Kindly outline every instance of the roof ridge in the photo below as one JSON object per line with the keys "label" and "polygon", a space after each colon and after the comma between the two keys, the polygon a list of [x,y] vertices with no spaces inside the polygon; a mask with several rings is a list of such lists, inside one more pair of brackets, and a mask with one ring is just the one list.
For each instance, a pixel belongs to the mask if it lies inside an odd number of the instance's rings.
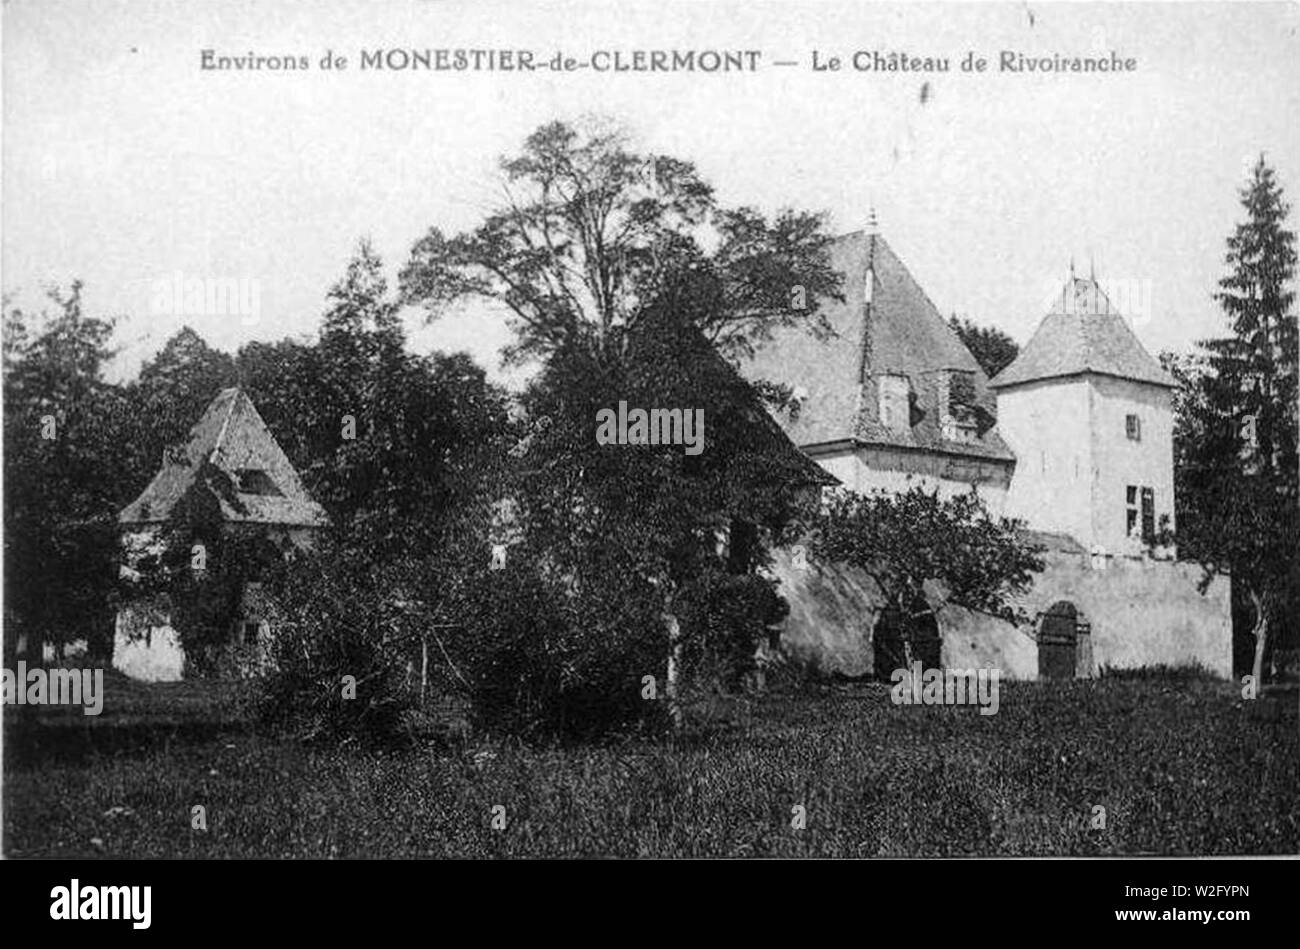
{"label": "roof ridge", "polygon": [[[247,467],[250,460],[265,470],[281,493],[276,497],[240,493],[242,504],[239,510],[230,510],[224,498],[218,497],[224,517],[230,521],[297,526],[320,527],[329,524],[328,514],[311,496],[292,463],[246,393],[238,386],[223,389],[214,397],[190,433],[186,465],[166,460],[142,493],[117,516],[121,524],[158,523],[168,521],[178,501],[190,490],[205,489],[197,474],[205,461],[232,475],[236,464]],[[222,454],[229,442],[235,446],[228,454]]]}
{"label": "roof ridge", "polygon": [[208,460],[213,461],[217,454],[221,450],[223,441],[227,432],[240,392],[239,387],[231,387],[219,393],[218,399],[227,392],[232,392],[226,416],[215,440],[212,449],[209,453]]}

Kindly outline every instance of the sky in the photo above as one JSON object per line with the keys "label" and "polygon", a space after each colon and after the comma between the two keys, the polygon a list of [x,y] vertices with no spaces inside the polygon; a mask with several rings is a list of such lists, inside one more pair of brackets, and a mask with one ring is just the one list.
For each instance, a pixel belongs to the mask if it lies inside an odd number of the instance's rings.
{"label": "sky", "polygon": [[[471,228],[497,203],[498,161],[543,122],[596,115],[624,124],[640,148],[694,161],[724,204],[826,211],[834,233],[859,230],[874,207],[882,233],[938,307],[1027,340],[1073,265],[1107,282],[1149,350],[1184,350],[1227,327],[1211,295],[1224,271],[1224,241],[1242,215],[1237,190],[1262,151],[1292,197],[1300,186],[1300,5],[1210,4],[620,2],[616,3],[390,2],[10,0],[3,6],[2,286],[13,302],[38,307],[43,289],[81,278],[89,311],[119,316],[114,376],[126,379],[187,322],[218,348],[315,334],[330,287],[363,237],[370,240],[393,276],[431,225],[450,232]],[[755,71],[726,73],[362,71],[362,49],[531,49],[537,59],[641,50],[758,50]],[[429,325],[418,310],[408,314],[417,352],[469,350],[496,380],[517,387],[524,374],[500,369],[498,351],[512,337],[501,313],[476,306]],[[1134,70],[1115,74],[999,71],[1001,50],[1033,56],[1109,56],[1135,60]],[[163,293],[179,279],[238,283],[245,307],[205,313]],[[856,71],[851,64],[856,51],[949,59],[949,73]],[[203,70],[202,50],[217,56],[307,56],[308,70]],[[968,51],[990,62],[983,74],[958,69]],[[350,62],[345,70],[319,68],[329,50]]]}

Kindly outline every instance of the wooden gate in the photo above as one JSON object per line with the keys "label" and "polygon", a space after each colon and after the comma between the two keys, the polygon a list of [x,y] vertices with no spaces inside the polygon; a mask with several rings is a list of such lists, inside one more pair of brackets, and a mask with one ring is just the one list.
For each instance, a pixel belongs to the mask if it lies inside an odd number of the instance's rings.
{"label": "wooden gate", "polygon": [[922,598],[915,602],[912,607],[910,640],[904,637],[904,624],[896,608],[887,608],[881,612],[872,633],[874,675],[878,680],[890,681],[894,669],[909,668],[910,662],[921,661],[923,670],[940,667],[942,643],[935,614]]}
{"label": "wooden gate", "polygon": [[1076,676],[1078,631],[1078,614],[1075,606],[1067,601],[1058,601],[1050,607],[1043,617],[1038,640],[1038,674],[1040,680],[1072,679]]}

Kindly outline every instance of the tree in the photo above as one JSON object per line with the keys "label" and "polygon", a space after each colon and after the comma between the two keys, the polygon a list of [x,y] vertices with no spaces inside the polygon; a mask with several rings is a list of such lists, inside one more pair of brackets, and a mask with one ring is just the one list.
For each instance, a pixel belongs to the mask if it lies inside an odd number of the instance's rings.
{"label": "tree", "polygon": [[699,329],[725,353],[743,351],[769,335],[774,326],[807,323],[824,332],[830,331],[814,305],[820,297],[838,295],[840,279],[829,263],[823,216],[786,210],[770,221],[752,208],[723,209],[691,163],[665,156],[630,151],[625,133],[594,126],[581,130],[553,121],[530,134],[519,157],[503,160],[505,203],[474,230],[448,237],[435,227],[416,244],[400,279],[403,300],[424,305],[435,315],[466,299],[481,298],[503,305],[515,317],[518,340],[509,355],[517,359],[548,355],[567,343],[604,355],[617,354],[625,336],[653,308],[691,300]]}
{"label": "tree", "polygon": [[487,454],[505,437],[506,396],[487,381],[485,373],[465,354],[421,356],[408,352],[396,301],[390,296],[379,258],[364,240],[342,278],[331,288],[317,343],[249,344],[237,358],[248,392],[313,496],[325,507],[344,544],[363,547],[376,559],[419,556],[440,544],[439,524],[472,493]]}
{"label": "tree", "polygon": [[1011,337],[997,328],[978,326],[968,319],[959,319],[955,313],[950,316],[949,324],[989,378],[994,377],[1013,362],[1019,352],[1019,347]]}
{"label": "tree", "polygon": [[[736,615],[757,617],[775,594],[755,572],[767,560],[769,544],[799,521],[804,492],[816,483],[812,464],[791,447],[768,418],[756,394],[692,327],[670,330],[649,319],[632,336],[624,362],[604,367],[588,352],[557,352],[523,400],[529,419],[546,421],[529,438],[510,483],[527,555],[548,570],[547,581],[561,584],[582,607],[578,615],[601,616],[600,602],[615,597],[624,608],[609,615],[614,631],[592,625],[587,650],[614,665],[622,655],[640,662],[641,673],[662,674],[670,717],[681,722],[680,695],[688,662],[708,650],[721,655],[729,677],[752,658],[763,622],[735,623],[708,610],[716,594],[737,591]],[[704,451],[689,455],[680,444],[603,445],[597,438],[600,412],[623,401],[630,405],[705,406]],[[651,669],[645,668],[644,631],[650,621],[664,630],[667,646]]]}
{"label": "tree", "polygon": [[1038,549],[1021,538],[1019,522],[992,518],[974,492],[945,499],[918,486],[902,494],[877,493],[866,495],[840,490],[830,496],[814,528],[812,551],[818,558],[857,566],[871,577],[882,594],[886,608],[899,618],[904,645],[909,649],[917,628],[919,605],[927,602],[925,584],[939,583],[946,601],[1018,623],[1027,618],[1011,604],[1012,596],[1026,592],[1043,566]]}
{"label": "tree", "polygon": [[[538,547],[537,562],[550,563],[580,591],[594,570],[635,602],[656,600],[667,641],[668,694],[675,693],[685,637],[678,615],[691,581],[717,557],[717,538],[742,511],[753,522],[784,517],[791,483],[756,460],[754,433],[768,420],[747,386],[737,378],[725,385],[710,360],[749,351],[777,326],[801,325],[818,334],[831,332],[816,304],[820,298],[839,295],[840,276],[832,269],[821,215],[784,210],[770,221],[752,208],[723,209],[690,162],[631,150],[622,132],[551,123],[529,135],[519,156],[503,161],[505,203],[472,231],[448,237],[435,228],[416,244],[400,279],[403,300],[424,305],[432,317],[468,300],[491,300],[512,314],[517,337],[509,358],[544,360],[543,375],[529,396],[530,417],[554,422],[535,438],[518,492],[526,536]],[[634,392],[645,406],[707,406],[710,414],[708,457],[683,456],[680,446],[607,449],[595,441],[595,411],[628,400]],[[676,338],[682,346],[671,353],[663,345]]]}
{"label": "tree", "polygon": [[1177,443],[1178,539],[1182,553],[1206,567],[1205,583],[1216,573],[1231,573],[1235,597],[1249,607],[1254,643],[1253,673],[1258,683],[1264,675],[1271,633],[1289,621],[1288,636],[1295,637],[1295,610],[1300,604],[1295,587],[1298,488],[1297,473],[1297,329],[1292,282],[1296,265],[1295,234],[1284,226],[1290,209],[1273,172],[1261,156],[1240,196],[1247,215],[1228,238],[1225,261],[1230,271],[1220,281],[1216,297],[1228,319],[1230,334],[1202,342],[1199,357],[1173,364],[1179,381]]}
{"label": "tree", "polygon": [[22,635],[60,645],[84,637],[97,654],[110,646],[112,628],[107,619],[115,585],[111,567],[116,549],[116,513],[131,489],[124,448],[130,441],[130,409],[122,390],[103,379],[104,367],[111,357],[112,321],[89,316],[83,311],[80,281],[50,292],[56,311],[31,316],[13,308],[5,312],[4,441],[5,568],[7,643]]}
{"label": "tree", "polygon": [[165,451],[188,441],[189,432],[221,389],[237,384],[237,376],[233,357],[214,349],[192,328],[185,326],[167,341],[157,355],[143,365],[138,379],[127,387],[127,396],[132,402],[136,433],[130,444],[133,458],[132,473],[138,484],[144,485],[159,468]]}
{"label": "tree", "polygon": [[[510,429],[505,398],[466,353],[419,355],[408,352],[398,306],[389,292],[380,257],[363,241],[341,277],[330,289],[317,341],[249,344],[239,352],[238,365],[248,393],[311,493],[330,515],[331,527],[314,553],[269,576],[275,599],[290,616],[275,644],[276,670],[265,683],[263,712],[272,720],[297,722],[309,732],[340,736],[394,727],[398,713],[414,703],[407,663],[429,661],[428,651],[445,641],[447,625],[466,616],[455,608],[467,579],[487,572],[488,489],[502,463]],[[355,677],[358,702],[338,702],[340,675]]]}

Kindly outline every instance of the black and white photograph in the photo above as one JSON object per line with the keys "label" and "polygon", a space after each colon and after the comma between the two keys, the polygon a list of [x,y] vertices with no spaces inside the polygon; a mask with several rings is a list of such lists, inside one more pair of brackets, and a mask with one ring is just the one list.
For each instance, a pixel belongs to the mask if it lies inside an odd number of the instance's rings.
{"label": "black and white photograph", "polygon": [[994,895],[999,867],[1024,864],[1020,897],[1048,899],[1058,867],[1126,870],[1077,896],[1088,915],[1116,929],[1150,919],[1203,923],[1231,939],[1252,916],[1250,887],[1211,859],[1300,855],[1300,469],[1295,199],[1300,190],[1300,7],[1293,3],[470,2],[10,0],[3,5],[3,856],[64,880],[23,915],[149,929],[150,894],[94,867],[227,861],[216,879],[239,889],[245,861],[355,861],[853,859],[914,878],[959,857],[972,887]]}

